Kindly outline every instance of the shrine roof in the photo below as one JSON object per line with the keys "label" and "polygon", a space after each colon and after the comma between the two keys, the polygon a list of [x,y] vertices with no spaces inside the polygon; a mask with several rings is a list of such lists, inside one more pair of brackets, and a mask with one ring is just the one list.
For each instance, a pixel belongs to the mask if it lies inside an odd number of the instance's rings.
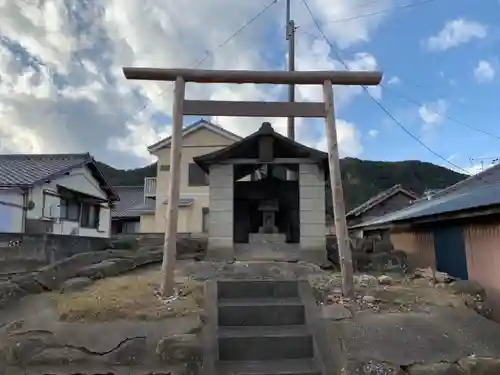
{"label": "shrine roof", "polygon": [[269,137],[273,138],[273,154],[274,158],[292,158],[309,159],[320,164],[323,169],[328,170],[328,154],[319,150],[304,145],[280,134],[276,132],[268,122],[264,122],[258,131],[222,149],[203,155],[193,158],[194,162],[198,164],[202,169],[208,172],[210,165],[227,161],[234,159],[258,159],[259,155],[259,142],[261,137]]}

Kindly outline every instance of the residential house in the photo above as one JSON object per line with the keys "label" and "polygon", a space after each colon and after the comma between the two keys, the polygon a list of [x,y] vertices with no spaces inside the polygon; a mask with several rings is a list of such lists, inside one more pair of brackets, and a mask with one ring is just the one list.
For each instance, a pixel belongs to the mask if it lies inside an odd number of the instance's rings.
{"label": "residential house", "polygon": [[[349,227],[360,223],[372,218],[381,216],[408,206],[419,198],[418,195],[409,190],[405,189],[402,185],[398,184],[388,189],[382,191],[370,198],[368,200],[346,213],[346,219]],[[333,224],[327,228],[327,234],[335,234],[335,228]],[[362,236],[362,231],[356,231],[358,236]]]}
{"label": "residential house", "polygon": [[120,199],[114,206],[112,212],[112,223],[111,230],[112,234],[136,233],[140,232],[140,213],[133,208],[144,203],[144,186],[115,186],[114,188]]}
{"label": "residential house", "polygon": [[346,215],[346,219],[350,226],[360,223],[374,217],[378,217],[387,213],[395,211],[408,206],[414,201],[418,199],[418,195],[402,187],[402,185],[398,184],[377,194],[358,206],[349,211]]}
{"label": "residential house", "polygon": [[119,199],[113,188],[107,183],[90,154],[56,154],[34,155],[18,154],[0,155],[0,233],[49,233],[65,235],[76,235],[94,237],[109,237],[111,222],[111,205]]}
{"label": "residential house", "polygon": [[459,278],[476,280],[485,287],[495,309],[495,317],[500,318],[500,166],[496,166],[456,184],[435,194],[428,200],[423,200],[401,210],[355,225],[354,229],[362,229],[366,232],[390,228],[390,237],[394,247],[407,253],[410,268],[421,267],[431,267]]}
{"label": "residential house", "polygon": [[[183,129],[183,136],[181,166],[180,197],[178,221],[178,233],[199,233],[208,231],[209,197],[209,184],[207,174],[193,161],[194,157],[221,149],[241,139],[242,138],[224,129],[205,120],[201,120]],[[140,233],[164,232],[166,224],[165,218],[170,177],[170,154],[171,138],[168,137],[148,147],[149,152],[158,158],[157,165],[157,177],[145,178],[144,191],[144,203],[132,208],[140,214]]]}

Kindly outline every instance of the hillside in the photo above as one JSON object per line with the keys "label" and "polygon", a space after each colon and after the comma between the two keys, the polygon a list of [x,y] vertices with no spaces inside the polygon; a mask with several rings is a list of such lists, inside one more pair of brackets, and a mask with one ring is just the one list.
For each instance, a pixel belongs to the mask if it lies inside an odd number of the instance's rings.
{"label": "hillside", "polygon": [[[456,183],[467,176],[457,173],[446,168],[425,162],[415,161],[390,162],[361,160],[354,158],[346,158],[341,160],[342,177],[347,210],[355,207],[379,192],[389,188],[396,184],[400,184],[418,194],[422,194],[427,189],[440,189]],[[118,170],[103,163],[97,163],[110,184],[115,185],[142,186],[145,177],[154,177],[156,173],[156,163],[142,168],[127,170]]]}

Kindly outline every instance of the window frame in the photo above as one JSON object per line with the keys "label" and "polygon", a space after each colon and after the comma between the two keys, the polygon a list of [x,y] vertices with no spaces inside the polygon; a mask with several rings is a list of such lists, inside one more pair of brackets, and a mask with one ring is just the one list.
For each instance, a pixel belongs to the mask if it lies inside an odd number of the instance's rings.
{"label": "window frame", "polygon": [[[80,227],[84,228],[93,229],[99,229],[100,214],[101,206],[97,204],[93,204],[85,202],[82,202],[81,204]],[[92,210],[94,211],[92,218]]]}
{"label": "window frame", "polygon": [[[189,163],[188,166],[188,186],[193,187],[204,187],[209,186],[209,181],[208,174],[195,163]],[[204,181],[202,182],[197,182],[192,180],[192,170],[194,174],[194,169],[191,168],[196,168],[196,171],[202,172],[204,176]]]}
{"label": "window frame", "polygon": [[[79,201],[75,199],[62,197],[60,201],[60,218],[63,220],[74,222],[78,222],[80,221],[81,213],[81,205]],[[69,214],[70,210],[68,209],[72,204],[77,207],[76,216],[76,217],[71,216],[71,218]]]}

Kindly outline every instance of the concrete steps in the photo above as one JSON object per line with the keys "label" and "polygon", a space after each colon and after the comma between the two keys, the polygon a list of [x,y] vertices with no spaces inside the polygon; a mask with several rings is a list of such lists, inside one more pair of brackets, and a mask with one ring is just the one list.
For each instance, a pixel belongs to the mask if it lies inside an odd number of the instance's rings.
{"label": "concrete steps", "polygon": [[315,361],[312,359],[296,359],[292,360],[259,361],[221,361],[218,368],[220,375],[320,375],[320,373],[317,369]]}
{"label": "concrete steps", "polygon": [[299,294],[298,281],[243,281],[217,281],[217,318],[218,325],[216,329],[217,350],[216,373],[224,375],[321,375],[314,359],[314,348],[312,336],[306,323],[305,308]]}

